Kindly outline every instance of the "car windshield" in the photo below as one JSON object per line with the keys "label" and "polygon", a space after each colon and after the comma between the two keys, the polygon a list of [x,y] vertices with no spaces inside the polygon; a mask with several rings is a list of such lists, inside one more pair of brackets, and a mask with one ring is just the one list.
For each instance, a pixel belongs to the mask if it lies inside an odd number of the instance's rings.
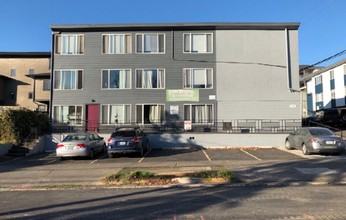
{"label": "car windshield", "polygon": [[330,130],[326,129],[321,129],[317,128],[315,129],[309,129],[309,130],[311,134],[316,136],[321,135],[331,135],[335,134]]}
{"label": "car windshield", "polygon": [[63,140],[63,142],[75,141],[79,141],[84,140],[86,139],[86,135],[82,135],[78,134],[79,135],[75,134],[77,135],[70,135],[66,136]]}
{"label": "car windshield", "polygon": [[136,136],[136,132],[132,130],[128,131],[117,131],[112,133],[111,138],[116,137],[132,137]]}

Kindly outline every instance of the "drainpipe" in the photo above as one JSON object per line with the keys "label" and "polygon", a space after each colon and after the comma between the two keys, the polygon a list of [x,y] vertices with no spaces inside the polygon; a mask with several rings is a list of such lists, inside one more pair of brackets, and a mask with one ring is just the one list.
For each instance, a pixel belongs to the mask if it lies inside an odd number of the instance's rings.
{"label": "drainpipe", "polygon": [[171,44],[172,48],[171,50],[172,50],[171,56],[172,60],[175,60],[175,55],[174,40],[174,30],[170,31],[172,32],[172,40]]}
{"label": "drainpipe", "polygon": [[287,61],[286,59],[287,71],[287,87],[290,92],[295,92],[295,91],[292,87],[292,80],[291,63],[290,46],[289,37],[289,33],[287,28],[285,28],[285,32],[286,50],[286,55]]}
{"label": "drainpipe", "polygon": [[54,78],[54,52],[55,38],[55,34],[56,33],[52,32],[52,37],[51,54],[51,64],[50,69],[51,67],[50,80],[51,78],[50,85],[51,83],[50,94],[49,111],[49,120],[52,121],[53,99],[54,83],[53,84]]}

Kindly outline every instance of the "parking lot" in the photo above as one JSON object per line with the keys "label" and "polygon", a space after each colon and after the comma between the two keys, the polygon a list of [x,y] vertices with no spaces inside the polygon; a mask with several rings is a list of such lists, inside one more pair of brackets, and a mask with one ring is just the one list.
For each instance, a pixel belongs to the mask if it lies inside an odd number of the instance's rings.
{"label": "parking lot", "polygon": [[293,150],[289,151],[283,148],[253,148],[215,149],[184,148],[168,149],[164,150],[160,149],[153,149],[147,152],[143,157],[136,153],[122,154],[118,154],[113,158],[109,158],[104,154],[96,155],[96,158],[92,160],[87,158],[70,158],[62,160],[56,157],[54,152],[35,155],[25,158],[1,158],[0,165],[13,164],[13,163],[24,166],[32,166],[54,164],[67,164],[71,163],[78,164],[111,164],[115,163],[119,165],[122,164],[144,164],[148,165],[152,163],[185,162],[193,162],[196,166],[200,163],[215,162],[225,161],[232,162],[237,162],[244,161],[242,162],[277,161],[286,161],[325,158],[346,158],[345,152],[341,156],[319,155],[311,155],[307,156],[302,154],[299,150]]}

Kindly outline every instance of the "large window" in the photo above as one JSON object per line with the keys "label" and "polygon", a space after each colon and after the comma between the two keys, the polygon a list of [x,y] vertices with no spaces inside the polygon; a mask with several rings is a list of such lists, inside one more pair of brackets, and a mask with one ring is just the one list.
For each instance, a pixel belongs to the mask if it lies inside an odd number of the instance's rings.
{"label": "large window", "polygon": [[212,53],[213,51],[213,35],[210,33],[197,33],[195,34],[191,33],[187,33],[185,34],[184,35],[184,52],[187,53]]}
{"label": "large window", "polygon": [[78,105],[74,105],[70,106],[54,106],[53,111],[53,116],[55,121],[59,123],[66,123],[70,125],[82,125],[82,113],[83,107]]}
{"label": "large window", "polygon": [[190,120],[193,122],[191,123],[201,124],[212,123],[213,121],[213,106],[211,105],[184,105],[184,120]]}
{"label": "large window", "polygon": [[213,86],[213,70],[210,68],[206,69],[198,68],[187,68],[183,70],[184,88],[212,88]]}
{"label": "large window", "polygon": [[137,115],[136,123],[139,124],[160,124],[163,122],[164,118],[164,105],[154,104],[150,105],[146,105],[142,104],[144,105],[136,105],[136,117]]}
{"label": "large window", "polygon": [[151,89],[156,89],[154,88],[160,89],[165,88],[165,73],[164,69],[137,69],[136,72],[136,88]]}
{"label": "large window", "polygon": [[136,37],[136,52],[139,53],[164,53],[165,51],[165,35],[163,34],[158,34],[152,33],[154,34],[137,34]]}
{"label": "large window", "polygon": [[103,53],[106,54],[124,54],[131,53],[132,51],[132,43],[131,39],[132,39],[131,35],[127,34],[106,34],[102,36],[103,40]]}
{"label": "large window", "polygon": [[322,75],[318,75],[320,76],[316,76],[315,79],[315,85],[323,84],[322,83]]}
{"label": "large window", "polygon": [[130,124],[131,122],[130,116],[131,114],[130,105],[124,105],[122,104],[118,105],[113,105],[109,104],[111,105],[102,105],[102,114],[101,116],[102,120],[102,124],[109,124],[113,125],[124,124]]}
{"label": "large window", "polygon": [[84,52],[84,35],[76,34],[69,34],[67,35],[56,35],[55,49],[55,53],[57,54],[68,55],[72,55],[83,54]]}
{"label": "large window", "polygon": [[131,70],[125,69],[115,69],[113,70],[102,70],[102,89],[130,89],[131,87]]}
{"label": "large window", "polygon": [[63,90],[74,90],[81,89],[83,88],[82,83],[83,75],[83,71],[81,70],[58,70],[54,72],[54,89]]}

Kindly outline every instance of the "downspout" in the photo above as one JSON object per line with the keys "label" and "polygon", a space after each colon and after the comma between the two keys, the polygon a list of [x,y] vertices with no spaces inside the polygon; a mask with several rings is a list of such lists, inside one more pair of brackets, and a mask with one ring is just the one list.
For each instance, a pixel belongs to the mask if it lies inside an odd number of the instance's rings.
{"label": "downspout", "polygon": [[170,31],[172,32],[172,40],[171,44],[172,48],[171,50],[172,50],[171,56],[172,60],[175,60],[175,55],[174,40],[174,30]]}
{"label": "downspout", "polygon": [[50,69],[51,67],[50,80],[51,80],[50,82],[51,86],[50,91],[49,111],[49,119],[52,123],[52,118],[53,100],[53,93],[54,89],[53,85],[54,77],[54,54],[55,36],[54,32],[52,32],[52,37],[51,54],[51,64]]}
{"label": "downspout", "polygon": [[292,87],[292,80],[291,63],[290,47],[289,38],[289,33],[287,28],[285,28],[285,32],[286,50],[286,55],[287,61],[286,59],[287,71],[287,87],[288,89],[291,93],[295,91],[294,90]]}

